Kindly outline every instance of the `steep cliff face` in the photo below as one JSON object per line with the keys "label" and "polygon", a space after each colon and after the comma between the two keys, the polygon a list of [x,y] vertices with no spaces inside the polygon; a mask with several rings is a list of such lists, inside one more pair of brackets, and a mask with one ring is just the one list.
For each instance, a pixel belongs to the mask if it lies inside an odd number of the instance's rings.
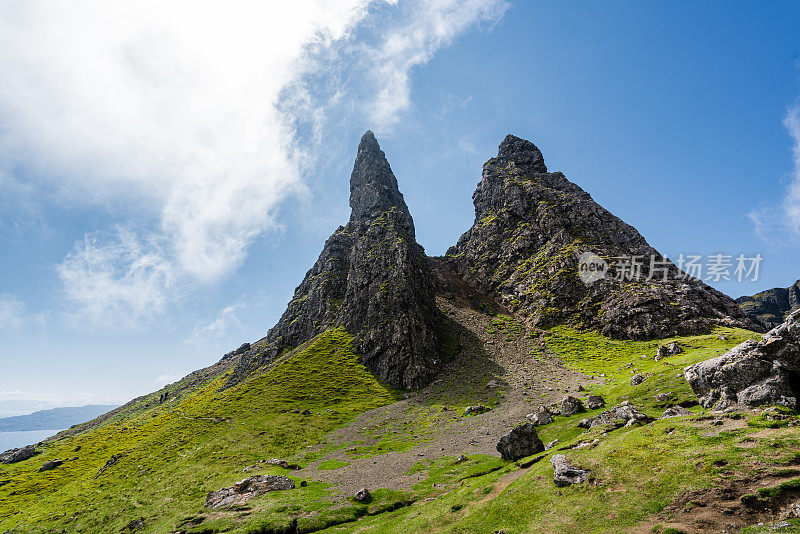
{"label": "steep cliff face", "polygon": [[764,291],[752,296],[739,297],[736,301],[745,313],[764,324],[767,328],[772,328],[782,323],[791,311],[800,309],[800,279],[788,288],[776,288]]}
{"label": "steep cliff face", "polygon": [[[758,328],[738,307],[733,300],[696,279],[685,277],[671,262],[663,266],[649,281],[650,258],[663,259],[636,230],[594,202],[589,194],[557,172],[548,172],[540,150],[528,141],[509,135],[500,144],[497,156],[484,163],[482,178],[473,196],[476,215],[475,223],[446,254],[445,263],[456,267],[465,280],[498,299],[512,311],[541,326],[570,322],[597,329],[609,337],[637,339],[664,337],[703,331],[715,323],[750,328]],[[593,253],[613,265],[615,259],[625,256],[640,256],[643,264],[638,277],[616,276],[626,274],[612,271],[605,277],[587,285],[578,276],[578,260],[582,253]]]}
{"label": "steep cliff face", "polygon": [[343,327],[354,336],[354,347],[362,356],[364,363],[389,384],[401,388],[417,388],[426,384],[440,367],[439,346],[439,313],[436,307],[433,280],[423,249],[415,240],[414,224],[392,171],[372,132],[368,131],[361,140],[350,182],[352,214],[347,225],[341,227],[326,241],[323,251],[298,288],[279,322],[245,354],[232,379],[234,383],[262,365],[272,361],[285,350],[294,348],[330,328]]}

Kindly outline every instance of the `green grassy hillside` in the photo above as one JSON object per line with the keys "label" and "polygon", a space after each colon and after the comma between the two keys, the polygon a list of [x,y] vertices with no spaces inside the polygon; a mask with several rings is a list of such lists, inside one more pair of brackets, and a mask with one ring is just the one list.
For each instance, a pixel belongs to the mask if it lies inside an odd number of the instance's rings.
{"label": "green grassy hillside", "polygon": [[[117,532],[137,518],[144,517],[148,532],[168,532],[178,527],[182,520],[201,511],[206,493],[243,479],[242,469],[262,459],[292,454],[363,411],[394,401],[396,393],[381,384],[361,364],[351,349],[349,335],[338,329],[322,334],[303,350],[291,354],[267,373],[220,393],[224,376],[203,385],[195,393],[177,403],[169,403],[128,416],[117,417],[88,432],[45,444],[40,455],[18,464],[0,466],[0,531],[25,532]],[[71,458],[55,470],[39,473],[38,469],[46,460]],[[300,498],[319,495],[319,488],[309,487],[291,494]],[[105,469],[105,463],[114,455],[120,459]],[[302,415],[292,410],[309,410],[312,415]],[[271,472],[288,472],[276,466]]]}
{"label": "green grassy hillside", "polygon": [[[373,501],[360,505],[337,492],[335,487],[277,466],[245,474],[242,469],[268,457],[294,458],[303,466],[313,462],[325,473],[347,468],[348,462],[331,456],[347,447],[352,459],[365,456],[359,442],[331,444],[323,437],[367,410],[396,402],[401,396],[378,382],[359,362],[346,332],[332,329],[286,357],[262,375],[220,393],[225,376],[217,376],[179,400],[116,417],[91,430],[45,444],[40,455],[21,463],[0,467],[0,532],[121,532],[132,520],[144,518],[144,527],[136,532],[237,533],[304,532],[443,532],[460,533],[687,532],[706,490],[724,484],[740,484],[735,502],[758,512],[788,497],[800,496],[800,432],[795,414],[750,412],[716,417],[695,406],[691,415],[631,428],[583,430],[575,425],[587,414],[558,418],[538,431],[543,442],[558,441],[554,449],[518,464],[480,453],[415,462],[408,473],[423,475],[408,491],[373,488]],[[556,356],[572,368],[604,379],[604,384],[588,388],[605,397],[609,406],[627,399],[655,418],[668,406],[696,400],[681,374],[685,366],[714,356],[756,335],[749,331],[717,328],[712,334],[669,339],[681,343],[686,352],[655,362],[653,357],[660,342],[613,341],[595,333],[560,327],[545,332],[543,346],[531,352],[529,361]],[[204,508],[205,494],[253,474],[286,474],[298,482],[295,490],[270,493],[234,509],[212,511]],[[591,483],[560,489],[553,484],[549,457],[561,447],[572,461],[593,471]],[[420,428],[400,425],[384,436],[393,454],[413,454]],[[510,318],[496,319],[496,337],[527,336],[524,328],[512,328]],[[39,473],[38,469],[46,459],[76,457],[55,470]],[[451,405],[461,405],[465,390],[480,391],[466,383],[463,390],[454,390]],[[633,387],[629,378],[638,372],[646,375],[645,382]],[[474,418],[475,425],[492,416],[493,411]],[[437,394],[436,410],[449,403]],[[388,451],[369,449],[374,458]],[[779,532],[797,532],[799,527],[789,526]],[[104,467],[113,454],[120,460]],[[466,418],[459,410],[450,417]]]}

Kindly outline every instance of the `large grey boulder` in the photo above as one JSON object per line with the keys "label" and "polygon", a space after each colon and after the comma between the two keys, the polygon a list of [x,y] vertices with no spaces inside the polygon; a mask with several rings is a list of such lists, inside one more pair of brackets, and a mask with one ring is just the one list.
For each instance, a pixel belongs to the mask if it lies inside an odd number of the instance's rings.
{"label": "large grey boulder", "polygon": [[501,437],[496,447],[502,458],[506,460],[517,460],[545,450],[544,444],[538,436],[535,426],[531,423],[526,423],[516,427],[508,434]]}
{"label": "large grey boulder", "polygon": [[718,357],[687,367],[684,372],[684,376],[694,391],[703,407],[721,409],[735,405],[750,407],[763,405],[778,404],[794,409],[798,407],[798,396],[800,392],[800,309],[790,314],[784,323],[764,334],[759,341],[749,340]]}
{"label": "large grey boulder", "polygon": [[554,469],[554,482],[557,486],[562,487],[586,482],[591,475],[590,471],[582,469],[571,464],[565,455],[557,454],[550,458],[550,462]]}
{"label": "large grey boulder", "polygon": [[205,506],[209,508],[220,508],[243,504],[260,495],[268,492],[295,489],[295,485],[293,481],[287,477],[283,476],[269,475],[259,475],[244,479],[233,486],[209,492],[206,497]]}
{"label": "large grey boulder", "polygon": [[624,426],[629,427],[638,423],[644,423],[652,421],[653,419],[640,411],[628,401],[626,401],[609,409],[596,416],[584,419],[579,422],[578,426],[584,428],[590,428],[600,426],[608,426],[618,428]]}
{"label": "large grey boulder", "polygon": [[15,463],[30,458],[36,454],[35,446],[31,445],[20,448],[16,448],[8,450],[0,454],[0,463],[7,464]]}

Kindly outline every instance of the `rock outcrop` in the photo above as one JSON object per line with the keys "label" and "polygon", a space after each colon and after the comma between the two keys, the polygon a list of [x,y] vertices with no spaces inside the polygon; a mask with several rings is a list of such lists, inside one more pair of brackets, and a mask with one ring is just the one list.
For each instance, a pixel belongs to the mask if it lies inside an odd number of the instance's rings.
{"label": "rock outcrop", "polygon": [[628,427],[638,423],[647,423],[653,419],[640,411],[628,401],[626,401],[606,411],[601,412],[599,415],[581,420],[577,425],[582,428],[590,428],[600,426],[613,428]]}
{"label": "rock outcrop", "polygon": [[255,369],[273,360],[284,351],[292,349],[330,328],[343,327],[354,336],[354,349],[361,354],[365,364],[390,385],[401,388],[418,388],[427,384],[440,366],[439,313],[435,303],[434,281],[423,248],[416,242],[414,224],[392,171],[372,132],[368,131],[362,136],[350,182],[351,219],[328,239],[316,263],[308,272],[280,320],[265,337],[248,348],[233,376],[232,383],[242,379]]}
{"label": "rock outcrop", "polygon": [[569,416],[584,412],[586,411],[585,407],[580,399],[569,395],[566,395],[562,400],[560,407],[560,414],[563,416]]}
{"label": "rock outcrop", "polygon": [[526,423],[516,427],[508,434],[501,437],[496,447],[497,451],[501,453],[501,457],[505,460],[509,460],[513,461],[544,451],[544,444],[538,436],[535,426],[531,423]]}
{"label": "rock outcrop", "polygon": [[0,463],[5,464],[10,464],[26,460],[34,456],[36,452],[34,445],[28,445],[21,448],[16,448],[8,450],[0,454]]}
{"label": "rock outcrop", "polygon": [[718,357],[695,364],[685,369],[684,376],[700,400],[700,404],[707,408],[721,409],[734,405],[750,407],[771,404],[779,404],[793,409],[797,408],[800,394],[800,309],[790,314],[784,323],[764,334],[759,341],[749,340]]}
{"label": "rock outcrop", "polygon": [[[656,266],[651,272],[650,259],[662,260],[662,256],[633,228],[597,204],[589,195],[559,172],[549,172],[539,149],[530,142],[508,134],[499,147],[498,156],[484,163],[482,178],[473,196],[476,216],[474,224],[446,254],[444,261],[460,272],[464,280],[502,302],[504,306],[540,327],[570,322],[583,327],[596,328],[609,337],[632,339],[660,338],[706,331],[713,324],[758,328],[731,299],[700,281],[686,276],[671,262]],[[578,276],[579,256],[591,253],[612,264],[610,271],[592,283],[584,283]],[[614,268],[613,259],[638,257],[642,266],[637,273]]]}
{"label": "rock outcrop", "polygon": [[276,475],[259,475],[244,479],[233,486],[209,492],[206,497],[205,506],[209,508],[220,508],[243,504],[254,498],[267,492],[288,490],[296,488],[294,482],[287,477]]}
{"label": "rock outcrop", "polygon": [[762,323],[770,329],[783,323],[790,312],[800,308],[800,279],[788,288],[774,288],[749,296],[739,297],[736,301],[745,313]]}
{"label": "rock outcrop", "polygon": [[591,475],[590,471],[582,469],[573,465],[565,455],[557,454],[550,458],[550,462],[554,469],[554,482],[556,486],[562,487],[584,483],[589,480]]}

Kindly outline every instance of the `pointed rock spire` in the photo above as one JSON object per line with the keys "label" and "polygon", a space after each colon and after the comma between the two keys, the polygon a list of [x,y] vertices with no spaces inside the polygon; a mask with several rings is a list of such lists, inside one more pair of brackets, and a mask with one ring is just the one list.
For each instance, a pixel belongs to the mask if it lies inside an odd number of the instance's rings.
{"label": "pointed rock spire", "polygon": [[508,134],[500,144],[497,159],[511,161],[525,173],[546,173],[547,169],[541,151],[530,141]]}
{"label": "pointed rock spire", "polygon": [[350,205],[352,209],[350,221],[371,220],[394,208],[398,210],[407,222],[407,226],[412,238],[414,234],[413,221],[403,197],[398,188],[398,184],[384,153],[381,149],[372,131],[368,130],[363,136],[358,147],[357,155],[350,180]]}

